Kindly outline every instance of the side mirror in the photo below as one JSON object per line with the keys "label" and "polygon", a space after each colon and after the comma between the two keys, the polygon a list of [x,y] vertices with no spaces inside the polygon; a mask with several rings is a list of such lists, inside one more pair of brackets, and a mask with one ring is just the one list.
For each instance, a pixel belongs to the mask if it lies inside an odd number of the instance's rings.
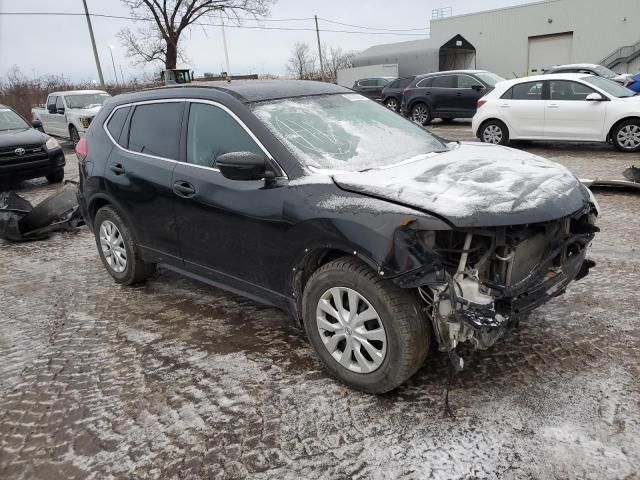
{"label": "side mirror", "polygon": [[32,127],[36,129],[40,129],[42,128],[42,124],[41,120],[37,119],[31,122]]}
{"label": "side mirror", "polygon": [[475,91],[482,91],[485,87],[481,85],[476,85],[478,84],[470,86],[472,87],[470,88]]}
{"label": "side mirror", "polygon": [[220,171],[223,176],[231,180],[257,180],[274,178],[274,172],[267,168],[267,164],[264,157],[251,152],[231,152],[217,156],[215,165]]}
{"label": "side mirror", "polygon": [[64,114],[65,112],[65,108],[57,108],[56,111],[57,114]]}
{"label": "side mirror", "polygon": [[601,94],[597,93],[594,92],[586,96],[585,100],[588,101],[606,101],[607,99],[603,96]]}

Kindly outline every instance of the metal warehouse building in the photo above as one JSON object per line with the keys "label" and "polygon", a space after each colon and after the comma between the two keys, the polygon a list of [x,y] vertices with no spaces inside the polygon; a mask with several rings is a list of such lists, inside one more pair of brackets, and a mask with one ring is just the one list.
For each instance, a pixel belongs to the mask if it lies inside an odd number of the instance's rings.
{"label": "metal warehouse building", "polygon": [[444,70],[468,68],[486,69],[507,78],[536,74],[553,65],[572,63],[596,63],[605,65],[620,73],[640,71],[640,0],[548,0],[507,8],[432,20],[429,39],[374,46],[366,50],[354,59],[354,67],[390,64],[397,64],[399,76]]}

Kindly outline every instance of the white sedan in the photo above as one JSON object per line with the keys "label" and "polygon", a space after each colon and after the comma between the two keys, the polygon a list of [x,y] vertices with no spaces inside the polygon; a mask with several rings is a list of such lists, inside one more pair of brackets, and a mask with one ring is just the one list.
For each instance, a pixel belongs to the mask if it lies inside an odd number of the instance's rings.
{"label": "white sedan", "polygon": [[495,89],[479,100],[477,111],[472,122],[473,133],[483,142],[505,145],[510,139],[610,142],[618,149],[625,152],[640,152],[640,95],[615,82],[598,76],[579,74],[549,74],[505,81],[497,84]]}

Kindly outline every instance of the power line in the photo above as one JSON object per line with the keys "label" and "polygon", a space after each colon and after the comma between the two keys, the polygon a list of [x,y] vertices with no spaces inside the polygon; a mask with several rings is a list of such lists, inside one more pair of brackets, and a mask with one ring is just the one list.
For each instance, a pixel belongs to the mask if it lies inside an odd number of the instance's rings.
{"label": "power line", "polygon": [[[407,36],[424,36],[428,33],[404,33],[400,29],[397,34],[396,31],[357,31],[329,29],[323,29],[324,32],[369,35],[384,35]],[[315,32],[315,28],[295,27],[273,27],[257,25],[256,26],[225,24],[226,28],[252,29],[263,30],[296,31],[310,31]],[[0,12],[0,15],[20,15],[35,16],[39,15],[52,16],[82,16],[82,13],[64,12]],[[145,19],[125,16],[102,14],[92,13],[91,17],[137,21],[147,21],[156,22],[152,19]],[[215,23],[195,22],[194,25],[217,27],[221,27],[223,25]],[[297,21],[303,19],[271,19],[274,21]],[[309,18],[308,20],[313,20],[313,18]],[[244,21],[249,19],[240,19]],[[359,28],[367,28],[365,27],[356,27]],[[262,20],[250,19],[260,21]]]}
{"label": "power line", "polygon": [[317,17],[322,21],[334,24],[345,26],[370,30],[377,30],[393,32],[399,32],[422,31],[429,31],[430,29],[426,27],[421,28],[399,29],[394,29],[371,27],[344,23],[320,17]]}

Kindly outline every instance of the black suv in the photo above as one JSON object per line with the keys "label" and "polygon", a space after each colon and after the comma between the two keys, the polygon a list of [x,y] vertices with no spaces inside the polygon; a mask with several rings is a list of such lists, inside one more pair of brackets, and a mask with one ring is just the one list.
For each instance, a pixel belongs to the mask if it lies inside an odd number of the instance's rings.
{"label": "black suv", "polygon": [[437,118],[447,121],[457,118],[472,118],[476,112],[477,100],[493,89],[496,83],[505,79],[487,71],[471,70],[458,70],[456,71],[444,71],[417,76],[404,91],[402,107],[402,113],[417,123],[423,125],[430,123],[432,119]]}
{"label": "black suv", "polygon": [[64,177],[65,156],[57,140],[33,127],[41,127],[40,121],[31,126],[21,115],[9,107],[0,104],[0,182],[4,183],[25,180],[45,176],[50,183],[58,183],[63,181]]}
{"label": "black suv", "polygon": [[586,247],[594,236],[597,205],[587,189],[565,168],[518,150],[483,144],[444,144],[423,129],[375,102],[336,85],[303,81],[240,81],[232,83],[174,86],[121,95],[106,102],[77,146],[80,174],[79,204],[84,218],[94,231],[98,252],[108,273],[120,284],[134,284],[150,277],[157,265],[288,311],[297,326],[303,326],[317,355],[330,373],[353,388],[376,393],[389,391],[407,380],[423,363],[433,341],[439,350],[454,353],[459,343],[467,342],[478,348],[489,348],[523,315],[560,293],[572,280],[587,274]]}
{"label": "black suv", "polygon": [[415,76],[409,76],[396,79],[387,84],[383,89],[381,95],[381,101],[385,106],[393,111],[399,112],[402,101],[404,89],[410,85],[415,78]]}
{"label": "black suv", "polygon": [[355,81],[352,90],[374,100],[379,100],[381,97],[383,88],[390,82],[396,78],[394,77],[377,77],[375,78],[368,78]]}

